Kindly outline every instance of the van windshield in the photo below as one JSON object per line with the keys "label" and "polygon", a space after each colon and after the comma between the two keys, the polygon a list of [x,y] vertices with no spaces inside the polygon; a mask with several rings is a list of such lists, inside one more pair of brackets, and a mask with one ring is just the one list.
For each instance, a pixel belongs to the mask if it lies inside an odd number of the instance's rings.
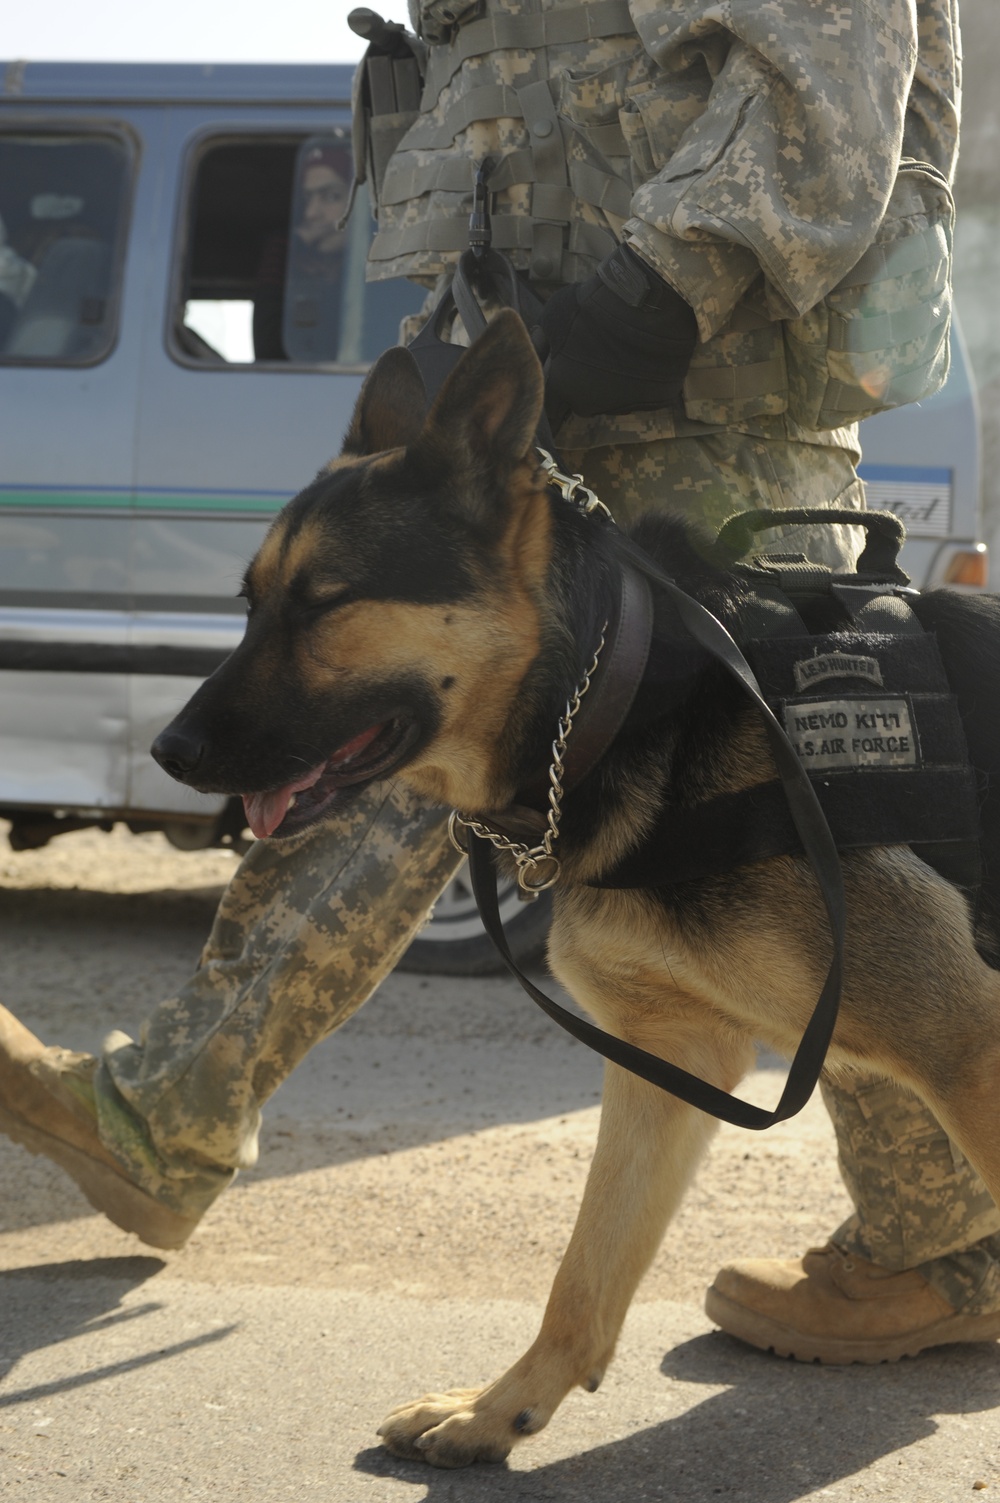
{"label": "van windshield", "polygon": [[108,353],[114,341],[119,261],[131,154],[123,140],[89,134],[16,134],[0,134],[0,363],[76,365],[93,363]]}

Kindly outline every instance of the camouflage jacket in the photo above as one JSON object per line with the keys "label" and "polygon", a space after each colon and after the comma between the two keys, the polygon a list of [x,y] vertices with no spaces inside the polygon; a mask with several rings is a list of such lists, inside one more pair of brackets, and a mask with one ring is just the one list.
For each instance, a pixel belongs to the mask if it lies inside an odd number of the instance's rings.
{"label": "camouflage jacket", "polygon": [[[429,48],[420,111],[391,122],[401,136],[375,189],[378,222],[369,275],[433,278],[447,271],[467,242],[473,165],[490,157],[494,239],[543,289],[585,276],[624,237],[692,304],[702,336],[684,391],[684,413],[641,414],[634,419],[592,420],[561,436],[564,443],[592,443],[726,425],[768,435],[813,435],[934,390],[946,374],[952,215],[950,188],[957,145],[960,84],[956,0],[561,0],[411,0],[411,21]],[[827,431],[821,442],[853,442]]]}

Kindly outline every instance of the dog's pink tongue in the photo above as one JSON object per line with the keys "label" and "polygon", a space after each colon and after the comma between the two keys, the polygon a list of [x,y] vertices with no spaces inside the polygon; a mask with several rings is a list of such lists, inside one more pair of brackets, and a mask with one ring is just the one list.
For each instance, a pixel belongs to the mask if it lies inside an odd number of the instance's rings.
{"label": "dog's pink tongue", "polygon": [[278,827],[286,815],[290,801],[294,794],[314,785],[326,768],[326,762],[319,764],[301,778],[279,789],[244,795],[243,802],[247,822],[256,838],[266,838]]}
{"label": "dog's pink tongue", "polygon": [[368,746],[383,728],[381,724],[376,724],[341,746],[327,762],[320,763],[299,779],[278,789],[243,795],[243,802],[247,822],[256,838],[266,838],[279,826],[285,817],[292,797],[297,793],[313,786],[325,771],[343,767]]}

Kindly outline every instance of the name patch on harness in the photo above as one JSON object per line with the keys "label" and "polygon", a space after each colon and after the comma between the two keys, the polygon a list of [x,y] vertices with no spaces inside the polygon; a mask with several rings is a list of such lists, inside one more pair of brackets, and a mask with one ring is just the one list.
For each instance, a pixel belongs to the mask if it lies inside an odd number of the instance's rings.
{"label": "name patch on harness", "polygon": [[872,767],[916,767],[920,760],[909,700],[904,695],[875,698],[783,701],[782,708],[785,730],[808,771],[848,770]]}
{"label": "name patch on harness", "polygon": [[875,657],[837,652],[818,655],[795,662],[793,668],[796,690],[805,691],[821,680],[837,677],[864,678],[877,685],[882,685],[883,681],[879,664]]}

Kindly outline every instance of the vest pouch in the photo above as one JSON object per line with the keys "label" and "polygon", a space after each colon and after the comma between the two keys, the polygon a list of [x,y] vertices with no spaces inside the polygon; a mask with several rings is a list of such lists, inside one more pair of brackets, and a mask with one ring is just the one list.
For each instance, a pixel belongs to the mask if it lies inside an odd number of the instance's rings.
{"label": "vest pouch", "polygon": [[389,160],[402,138],[418,118],[426,53],[422,43],[399,26],[373,15],[362,34],[373,38],[355,73],[352,88],[352,140],[356,182],[368,182],[373,210],[377,212],[379,196]]}
{"label": "vest pouch", "polygon": [[784,324],[790,416],[802,426],[818,430],[834,429],[934,394],[948,375],[954,204],[948,183],[934,167],[912,160],[904,160],[874,243],[848,275],[813,310]]}

